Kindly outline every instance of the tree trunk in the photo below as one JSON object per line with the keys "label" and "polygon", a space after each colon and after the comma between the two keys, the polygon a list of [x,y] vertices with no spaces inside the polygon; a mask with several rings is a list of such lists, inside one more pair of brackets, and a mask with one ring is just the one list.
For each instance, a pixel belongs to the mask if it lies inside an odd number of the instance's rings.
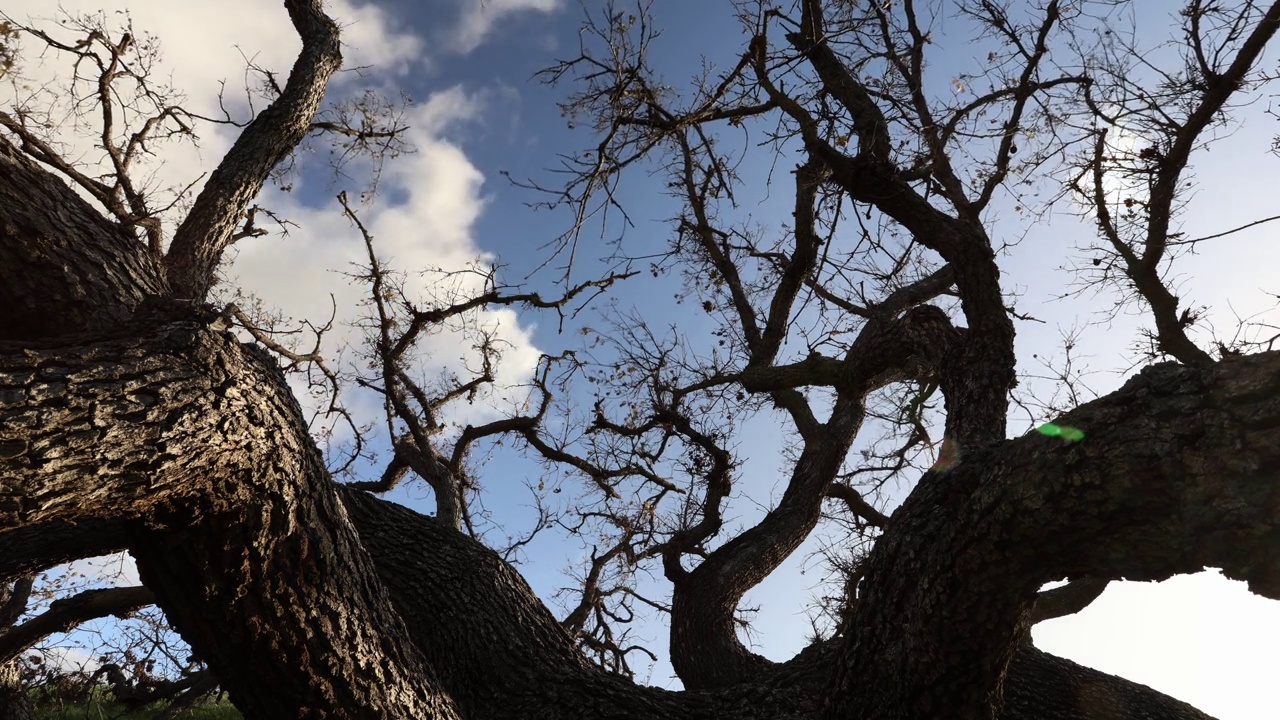
{"label": "tree trunk", "polygon": [[173,623],[226,684],[236,703],[251,718],[333,713],[385,717],[450,717],[450,702],[432,687],[415,649],[401,638],[399,621],[348,523],[283,375],[270,356],[189,320],[151,325],[135,321],[113,336],[23,350],[5,357],[0,395],[19,402],[5,413],[0,470],[7,480],[0,493],[0,518],[9,526],[108,516],[138,521],[132,548],[142,576]]}
{"label": "tree trunk", "polygon": [[[236,223],[276,156],[308,121],[337,56],[336,27],[317,19],[319,3],[289,0],[290,13],[305,41],[294,109],[244,135],[193,216],[213,219],[184,225],[166,266],[58,181],[0,138],[0,571],[11,575],[99,549],[128,546],[157,602],[251,720],[286,718],[728,718],[989,719],[1000,711],[1017,720],[1141,717],[1160,720],[1203,716],[1130,683],[1047,657],[1023,645],[1028,611],[1042,582],[1067,577],[1157,579],[1214,565],[1271,598],[1280,595],[1280,352],[1198,368],[1160,366],[1062,420],[1086,434],[1078,443],[1035,435],[1000,443],[1009,358],[997,352],[1011,341],[993,263],[984,255],[956,283],[985,302],[965,312],[991,321],[996,344],[962,346],[1000,370],[989,377],[942,378],[972,400],[972,430],[959,465],[927,475],[888,524],[870,559],[847,637],[777,666],[759,664],[749,682],[733,684],[711,672],[697,642],[679,642],[683,662],[708,690],[676,692],[641,687],[592,667],[517,574],[477,544],[410,511],[336,486],[327,474],[283,374],[268,354],[219,330],[218,315],[194,303],[162,298],[176,277],[178,298],[200,300]],[[726,570],[713,631],[729,646],[724,611],[744,582],[779,560],[774,549],[724,554]],[[902,205],[903,223],[949,258],[976,252],[922,207]],[[809,519],[825,488],[813,487],[784,530],[793,538]],[[852,169],[843,183],[867,182]]]}
{"label": "tree trunk", "polygon": [[21,681],[21,666],[18,660],[0,663],[0,720],[35,720],[36,716],[34,708]]}
{"label": "tree trunk", "polygon": [[1231,359],[1214,365],[1186,367],[1171,363],[1149,367],[1116,392],[1072,411],[1059,422],[1083,433],[1076,441],[1033,434],[981,450],[948,471],[928,473],[898,511],[868,562],[853,619],[852,640],[842,650],[829,717],[892,718],[947,716],[987,720],[999,705],[1007,664],[1022,635],[1038,587],[1062,577],[1156,580],[1217,566],[1229,577],[1248,581],[1252,592],[1280,599],[1280,558],[1273,552],[1280,540],[1280,434],[1280,352]]}
{"label": "tree trunk", "polygon": [[[830,665],[714,692],[673,693],[634,686],[587,666],[552,618],[511,570],[456,532],[426,531],[429,521],[403,509],[345,493],[345,508],[322,468],[283,377],[269,358],[194,319],[124,325],[104,337],[6,345],[0,356],[0,519],[16,538],[22,529],[107,515],[134,528],[130,540],[144,578],[183,635],[210,664],[248,716],[423,717],[472,716],[509,717],[811,717]],[[1000,696],[1006,661],[1018,646],[1021,613],[1042,581],[1063,575],[1158,577],[1214,564],[1274,595],[1277,492],[1280,353],[1269,353],[1202,369],[1163,367],[1145,373],[1120,391],[1064,419],[1087,433],[1078,444],[1033,435],[978,453],[946,473],[931,474],[892,521],[873,558],[850,641],[833,656],[841,680],[831,698],[833,713],[872,718],[922,717],[949,708],[980,718]],[[1059,707],[1011,717],[1080,717]],[[1196,717],[1181,709],[1164,717]]]}
{"label": "tree trunk", "polygon": [[[35,720],[34,708],[22,682],[22,669],[21,662],[18,658],[4,657],[0,659],[0,720]],[[32,576],[28,575],[13,582],[0,582],[0,635],[15,624],[25,610],[29,594],[32,587]]]}
{"label": "tree trunk", "polygon": [[[441,668],[440,685],[456,700],[463,717],[492,718],[703,718],[750,719],[816,717],[840,644],[834,641],[807,649],[795,659],[758,674],[752,681],[704,692],[674,692],[635,686],[586,663],[568,636],[519,575],[490,550],[430,517],[345,487],[339,492],[415,644],[424,651],[429,666]],[[1048,720],[1118,720],[1139,717],[1155,720],[1207,720],[1207,715],[1148,688],[1048,655],[1024,643],[1018,646],[1005,683],[1006,718]]]}

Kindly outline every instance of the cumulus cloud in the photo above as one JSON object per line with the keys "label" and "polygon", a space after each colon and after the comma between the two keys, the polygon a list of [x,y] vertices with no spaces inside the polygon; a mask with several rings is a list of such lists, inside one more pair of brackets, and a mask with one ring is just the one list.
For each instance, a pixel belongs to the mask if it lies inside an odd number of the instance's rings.
{"label": "cumulus cloud", "polygon": [[[282,2],[261,2],[257,0],[227,0],[217,3],[162,3],[145,0],[63,0],[55,5],[42,0],[9,0],[4,12],[18,21],[51,21],[65,14],[78,15],[102,12],[112,21],[132,19],[136,31],[152,33],[163,40],[165,69],[173,74],[175,85],[188,90],[194,102],[206,110],[216,109],[216,96],[219,80],[240,78],[246,55],[262,66],[286,73],[301,46]],[[382,72],[400,72],[424,59],[422,39],[401,29],[402,24],[377,5],[356,3],[349,0],[333,0],[327,3],[328,11],[341,25],[346,67],[372,66]]]}
{"label": "cumulus cloud", "polygon": [[[360,213],[376,239],[378,254],[406,276],[406,288],[426,300],[440,277],[419,274],[425,268],[455,271],[492,262],[473,238],[473,227],[484,207],[483,178],[460,144],[447,138],[458,128],[479,120],[487,106],[485,93],[456,87],[432,93],[407,112],[408,142],[418,150],[386,165],[380,181],[381,198]],[[260,203],[297,225],[288,236],[247,239],[235,248],[225,276],[287,317],[324,322],[337,304],[337,328],[324,350],[332,358],[342,346],[358,344],[360,334],[345,325],[359,319],[368,290],[345,276],[367,263],[362,239],[330,198],[340,189],[324,169],[298,178],[293,194],[267,190]],[[186,94],[186,108],[210,116],[220,116],[219,91],[225,81],[225,100],[246,113],[246,60],[285,78],[300,46],[282,3],[238,0],[208,5],[121,0],[105,7],[101,0],[64,0],[60,6],[66,15],[104,13],[108,24],[132,21],[135,34],[151,32],[161,40],[163,69],[155,74]],[[345,67],[364,67],[361,73],[340,73],[329,90],[331,99],[367,86],[394,90],[407,74],[431,66],[423,39],[406,30],[408,25],[373,4],[332,0],[328,10],[343,27]],[[167,144],[150,169],[149,187],[183,187],[211,171],[236,137],[235,127],[201,125],[201,145]],[[528,378],[539,355],[528,330],[511,310],[500,310],[471,317],[473,326],[493,330],[505,349],[498,381],[514,384]],[[433,334],[423,352],[423,375],[451,371],[465,377],[479,363],[470,338],[456,331]],[[556,4],[547,0],[500,0],[465,18],[463,36],[478,43],[498,18],[524,9],[550,9]],[[13,0],[4,9],[10,17],[47,27],[58,11],[43,0]],[[68,75],[67,63],[43,65],[33,56],[24,69],[31,88]],[[67,155],[90,163],[101,158],[91,133],[72,138]],[[466,294],[482,287],[480,275],[455,275],[455,292]],[[21,87],[0,88],[0,104],[7,106]],[[464,417],[493,411],[468,408]],[[355,177],[361,168],[352,165],[345,171]],[[304,166],[314,170],[317,163],[304,159]],[[171,232],[180,207],[166,227]]]}
{"label": "cumulus cloud", "polygon": [[497,23],[507,16],[529,11],[550,12],[559,8],[560,0],[487,0],[480,2],[473,0],[464,0],[462,15],[453,37],[454,50],[465,53],[470,52],[483,43],[489,33]]}
{"label": "cumulus cloud", "polygon": [[[482,175],[458,145],[444,138],[449,127],[479,119],[485,105],[482,97],[454,88],[436,93],[407,113],[408,140],[417,150],[388,164],[380,180],[381,199],[358,212],[374,240],[376,254],[388,267],[404,275],[404,291],[411,300],[425,304],[466,298],[484,291],[483,269],[494,259],[479,249],[472,228],[485,206]],[[368,297],[368,285],[349,279],[367,265],[367,252],[360,233],[340,216],[339,206],[309,207],[290,194],[273,193],[266,202],[299,226],[284,238],[264,238],[244,243],[229,271],[238,284],[268,304],[292,316],[324,320],[336,305],[338,323],[351,327],[370,309],[360,304]],[[514,385],[529,378],[539,355],[528,330],[511,310],[482,311],[470,319],[474,327],[492,330],[506,349],[498,369],[498,384]],[[453,372],[463,376],[481,364],[470,334],[447,329],[428,338],[423,349],[423,375]],[[471,420],[487,413],[477,406],[460,410]],[[336,341],[359,342],[354,331]],[[481,272],[461,272],[478,266]]]}
{"label": "cumulus cloud", "polygon": [[[55,24],[73,17],[101,15],[107,27],[122,30],[131,23],[136,36],[154,35],[161,44],[161,68],[152,73],[152,83],[166,83],[181,93],[181,105],[189,111],[209,117],[222,117],[224,105],[231,110],[233,119],[243,121],[248,117],[248,85],[259,83],[246,72],[248,63],[285,78],[301,46],[282,3],[236,0],[213,4],[161,3],[132,0],[104,3],[99,0],[67,0],[54,6],[42,0],[12,0],[3,10],[10,18],[48,30],[56,39],[74,42],[80,38],[74,32],[60,30]],[[72,71],[68,56],[60,53],[39,53],[38,41],[26,38],[21,83],[0,85],[0,106],[8,108],[28,97],[32,105],[51,109],[50,117],[59,123],[56,139],[67,149],[64,155],[82,165],[106,167],[93,121],[77,129],[69,120],[75,113],[71,95],[62,91]],[[348,68],[368,67],[390,79],[403,74],[416,65],[426,63],[422,39],[402,30],[396,19],[377,6],[334,0],[328,8],[342,26],[344,65]],[[152,143],[157,154],[146,167],[135,170],[134,177],[150,188],[183,188],[197,180],[194,190],[231,145],[239,131],[233,127],[204,124],[198,125],[199,143]],[[334,85],[349,85],[355,80],[349,73],[339,73]]]}

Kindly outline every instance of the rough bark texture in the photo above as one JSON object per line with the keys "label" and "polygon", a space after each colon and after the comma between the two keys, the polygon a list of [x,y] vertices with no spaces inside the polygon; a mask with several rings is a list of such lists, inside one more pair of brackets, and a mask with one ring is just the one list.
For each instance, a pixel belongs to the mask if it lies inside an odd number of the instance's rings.
{"label": "rough bark texture", "polygon": [[1014,654],[1004,686],[1004,712],[1000,717],[1051,720],[1071,718],[1086,718],[1090,720],[1212,720],[1209,716],[1185,703],[1175,700],[1144,685],[1128,682],[1067,660],[1039,651],[1028,645],[1022,645]]}
{"label": "rough bark texture", "polygon": [[[0,137],[0,577],[10,578],[75,556],[128,547],[148,589],[248,718],[619,718],[742,719],[827,718],[987,720],[997,714],[1016,720],[1195,720],[1204,716],[1145,688],[1041,654],[1023,643],[1040,584],[1060,577],[1157,579],[1213,565],[1270,598],[1280,593],[1280,352],[1195,367],[1160,365],[1060,421],[1085,433],[1077,442],[1035,435],[1001,442],[1012,367],[1012,328],[1001,300],[998,267],[975,210],[945,216],[895,174],[875,133],[883,121],[829,61],[814,17],[794,41],[862,125],[858,157],[838,153],[815,135],[802,138],[828,178],[854,197],[866,196],[949,262],[970,328],[960,333],[938,311],[920,310],[889,327],[898,341],[932,322],[928,343],[897,343],[889,354],[863,353],[839,367],[837,408],[827,425],[799,417],[807,445],[784,497],[765,523],[722,546],[692,573],[665,563],[675,585],[674,659],[693,690],[676,692],[640,687],[590,665],[516,572],[455,529],[332,483],[276,361],[219,328],[217,315],[195,304],[216,280],[217,261],[267,172],[297,143],[340,59],[336,27],[313,1],[286,2],[304,47],[282,97],[247,130],[201,195],[163,264]],[[777,666],[754,657],[735,638],[731,615],[742,594],[780,563],[806,536],[864,412],[863,397],[894,373],[916,378],[936,372],[948,402],[948,426],[964,453],[957,465],[928,474],[888,523],[870,558],[846,636]],[[773,373],[749,367],[785,407],[794,372],[826,372],[837,366],[820,363]],[[777,354],[782,325],[773,322],[753,340],[763,367]],[[691,539],[690,548],[718,531],[718,517]],[[786,319],[786,298],[770,314]]]}
{"label": "rough bark texture", "polygon": [[142,251],[141,244],[111,223],[62,181],[37,166],[4,137],[0,135],[0,231],[5,241],[0,243],[0,339],[16,340],[104,327],[124,321],[146,295],[160,293],[164,289],[154,259]]}
{"label": "rough bark texture", "polygon": [[[0,515],[12,540],[24,528],[105,516],[136,521],[133,547],[146,581],[185,637],[210,663],[250,718],[330,713],[336,716],[446,716],[452,701],[483,714],[505,712],[554,717],[782,717],[806,705],[765,680],[724,692],[675,694],[642,689],[588,669],[515,575],[492,560],[440,557],[450,576],[438,583],[413,578],[411,561],[430,556],[431,536],[405,534],[391,542],[354,536],[283,379],[269,357],[191,319],[122,327],[104,337],[7,344],[0,355],[0,475]],[[977,453],[950,471],[928,477],[892,522],[875,556],[878,568],[868,575],[855,633],[840,659],[843,706],[833,716],[902,717],[970,704],[976,718],[999,687],[1020,630],[1020,616],[1042,581],[1058,575],[1161,577],[1214,564],[1274,595],[1275,489],[1280,457],[1273,430],[1280,421],[1280,352],[1199,369],[1162,366],[1143,374],[1123,390],[1064,419],[1087,433],[1078,444],[1034,435]],[[486,599],[521,596],[521,609],[502,620]],[[430,606],[424,590],[454,588],[454,597]],[[464,580],[481,584],[486,591],[460,592]],[[401,612],[390,612],[387,587]],[[991,641],[1001,627],[1008,641]]]}
{"label": "rough bark texture", "polygon": [[1148,368],[1115,393],[1072,412],[1060,421],[1085,433],[1077,443],[1034,434],[985,449],[950,470],[928,474],[900,509],[872,557],[855,612],[853,636],[837,666],[834,699],[828,717],[929,717],[944,712],[956,718],[989,718],[998,700],[1006,666],[1022,632],[1037,590],[1044,583],[1064,576],[1155,580],[1217,566],[1229,577],[1248,581],[1251,591],[1280,599],[1280,561],[1272,551],[1280,541],[1280,486],[1274,480],[1280,461],[1280,353],[1266,353],[1196,368],[1167,364]]}
{"label": "rough bark texture", "polygon": [[217,280],[217,272],[224,250],[233,242],[234,232],[250,205],[258,195],[271,171],[290,154],[309,132],[331,76],[341,67],[342,59],[338,25],[323,12],[320,0],[286,0],[285,5],[303,45],[280,96],[247,126],[213,173],[175,234],[165,261],[167,276],[175,297],[200,302]]}
{"label": "rough bark texture", "polygon": [[[441,668],[440,683],[457,702],[464,718],[741,718],[815,718],[841,643],[833,641],[809,648],[791,661],[758,671],[752,680],[717,690],[676,692],[638,687],[585,663],[568,636],[518,574],[488,549],[433,519],[346,487],[339,492],[412,637],[432,667]],[[1149,688],[1048,655],[1027,644],[1018,644],[1005,686],[1006,717],[1042,720],[1208,720],[1208,716]]]}
{"label": "rough bark texture", "polygon": [[118,519],[87,518],[73,522],[62,521],[47,523],[38,523],[0,531],[0,582],[7,582],[22,574],[32,573],[81,558],[106,555],[127,549],[134,524]]}
{"label": "rough bark texture", "polygon": [[[277,717],[311,713],[350,713],[392,717],[449,716],[448,699],[434,693],[416,652],[408,643],[388,642],[399,622],[347,522],[285,380],[271,357],[190,319],[153,326],[135,321],[118,334],[77,344],[49,343],[0,355],[0,394],[8,411],[0,440],[0,519],[8,527],[100,517],[139,520],[131,548],[144,578],[175,625],[211,665],[248,716]],[[312,668],[304,677],[288,669],[296,661]],[[360,674],[367,682],[349,682]]]}
{"label": "rough bark texture", "polygon": [[820,519],[823,501],[858,432],[866,414],[865,401],[869,393],[897,380],[934,377],[945,353],[957,343],[958,334],[942,310],[925,305],[891,322],[871,322],[859,335],[844,360],[825,363],[806,361],[781,372],[747,372],[755,377],[743,385],[788,388],[820,383],[814,376],[828,373],[839,377],[829,383],[838,389],[837,399],[828,420],[809,432],[778,505],[757,525],[745,530],[712,552],[692,572],[684,572],[677,562],[666,562],[667,575],[674,585],[671,612],[671,656],[673,665],[686,689],[710,689],[739,684],[763,677],[774,663],[748,650],[737,636],[735,613],[744,595],[776,570],[812,532]]}
{"label": "rough bark texture", "polygon": [[[14,658],[12,653],[5,653],[0,658],[0,720],[35,720],[35,710],[21,681],[21,663]],[[0,635],[6,634],[25,610],[29,593],[32,587],[32,577],[28,575],[13,582],[0,582]]]}

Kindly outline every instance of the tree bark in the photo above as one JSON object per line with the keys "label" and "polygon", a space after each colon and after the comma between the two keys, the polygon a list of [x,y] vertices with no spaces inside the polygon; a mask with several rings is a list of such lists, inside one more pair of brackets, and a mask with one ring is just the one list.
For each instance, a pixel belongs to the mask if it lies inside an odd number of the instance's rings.
{"label": "tree bark", "polygon": [[889,718],[923,717],[990,718],[999,706],[1007,664],[1024,631],[1039,587],[1063,576],[1075,578],[1157,580],[1214,566],[1268,598],[1280,598],[1280,558],[1273,552],[1280,540],[1280,434],[1280,353],[1271,352],[1194,368],[1168,363],[1147,368],[1118,391],[1069,413],[1058,423],[1084,432],[1077,442],[1034,433],[978,452],[946,472],[929,472],[899,510],[870,558],[853,618],[853,637],[838,663],[828,717]]}
{"label": "tree bark", "polygon": [[[736,685],[763,677],[774,664],[750,650],[738,639],[735,614],[744,594],[768,577],[807,539],[821,518],[822,503],[841,468],[864,419],[866,395],[892,382],[934,376],[959,335],[943,312],[931,306],[921,306],[896,319],[878,319],[865,326],[843,360],[829,359],[822,363],[802,362],[796,370],[775,373],[747,371],[744,375],[779,375],[777,388],[829,384],[837,389],[837,398],[828,420],[806,434],[782,498],[763,520],[714,550],[693,570],[685,573],[678,562],[666,562],[668,579],[673,583],[670,642],[671,663],[687,689],[711,689]],[[812,376],[818,372],[832,377],[819,379]],[[757,378],[743,383],[750,389]]]}
{"label": "tree bark", "polygon": [[0,414],[5,420],[0,435],[0,521],[9,527],[107,517],[138,522],[132,549],[143,578],[172,622],[221,678],[248,717],[310,716],[451,717],[451,703],[433,685],[415,649],[402,639],[397,618],[333,492],[331,484],[282,373],[266,354],[188,319],[152,327],[136,322],[105,338],[27,347],[0,356]]}
{"label": "tree bark", "polygon": [[[7,527],[44,526],[107,515],[132,521],[134,550],[145,579],[183,635],[211,665],[250,718],[330,713],[334,716],[445,716],[456,702],[466,715],[573,717],[784,717],[803,713],[819,685],[768,680],[713,693],[671,693],[639,688],[588,668],[548,614],[511,571],[492,559],[445,554],[445,535],[414,531],[378,538],[369,529],[408,510],[343,508],[322,468],[283,378],[263,354],[188,319],[95,339],[6,345],[0,356],[0,478],[0,519]],[[854,635],[839,656],[840,679],[831,702],[858,717],[895,718],[971,703],[970,716],[982,718],[999,692],[1025,609],[1041,582],[1063,575],[1157,578],[1214,564],[1274,596],[1275,489],[1280,456],[1272,430],[1280,421],[1280,352],[1198,369],[1163,366],[1148,371],[1117,393],[1062,419],[1087,433],[1080,443],[1032,435],[976,454],[947,473],[931,474],[890,523],[857,606]],[[434,556],[452,575],[414,577],[416,563]],[[514,613],[493,604],[514,592],[522,597]],[[361,520],[359,538],[349,529],[348,514]]]}
{"label": "tree bark", "polygon": [[247,126],[211,175],[175,234],[165,261],[166,275],[175,297],[201,303],[215,282],[224,250],[233,242],[236,227],[261,190],[271,171],[286,158],[310,131],[330,78],[341,67],[342,59],[338,25],[325,14],[319,0],[284,0],[291,21],[303,44],[280,95]]}
{"label": "tree bark", "polygon": [[74,522],[35,523],[16,528],[0,530],[0,582],[8,582],[23,574],[34,573],[81,558],[107,555],[127,549],[133,524],[117,519],[87,518]]}
{"label": "tree bark", "polygon": [[[22,663],[10,654],[0,655],[0,720],[34,720],[36,716],[33,705],[22,682]],[[6,634],[24,612],[32,586],[32,575],[27,575],[12,582],[0,582],[0,635]]]}
{"label": "tree bark", "polygon": [[[908,193],[849,158],[831,158],[831,175],[855,196],[874,191],[890,214],[950,261],[972,329],[958,344],[964,374],[941,377],[965,453],[956,467],[928,474],[890,521],[871,556],[847,637],[777,667],[759,664],[744,684],[707,670],[730,644],[678,643],[697,684],[717,690],[674,692],[641,687],[592,667],[516,573],[479,545],[414,513],[334,486],[281,371],[268,354],[217,329],[214,314],[188,301],[206,293],[236,222],[279,157],[293,146],[339,59],[336,28],[312,1],[288,0],[304,48],[278,111],[242,137],[180,230],[164,267],[142,246],[0,137],[0,551],[0,573],[8,577],[101,548],[129,547],[145,583],[182,636],[211,667],[247,718],[815,718],[994,718],[1066,720],[1138,716],[1168,720],[1203,716],[1124,681],[1046,657],[1023,644],[1030,608],[1042,583],[1064,577],[1157,579],[1214,565],[1267,597],[1280,598],[1280,353],[1261,354],[1205,367],[1158,366],[1060,421],[1085,432],[1077,443],[1035,435],[1000,443],[1013,342],[986,236]],[[710,612],[723,620],[743,585],[776,563],[815,514],[826,487],[814,481],[778,515],[784,541],[730,543],[704,573],[722,573]],[[849,406],[836,424],[855,424],[861,408]],[[712,640],[727,638],[733,626],[717,620]],[[686,641],[701,631],[681,625]]]}
{"label": "tree bark", "polygon": [[[441,668],[441,686],[456,700],[463,717],[585,720],[589,718],[723,718],[731,720],[801,717],[815,719],[841,643],[833,641],[811,647],[787,663],[776,664],[747,681],[716,690],[675,692],[636,686],[585,662],[570,638],[518,574],[489,549],[427,516],[345,487],[339,493],[413,639],[431,666]],[[1135,716],[1151,720],[1208,720],[1205,714],[1146,687],[1051,656],[1023,643],[1016,648],[1005,684],[1005,717],[1032,720],[1127,720]]]}
{"label": "tree bark", "polygon": [[106,327],[125,321],[146,295],[163,293],[164,287],[156,260],[142,251],[142,245],[115,226],[58,178],[36,165],[0,134],[0,258],[0,340],[23,340]]}
{"label": "tree bark", "polygon": [[[634,717],[638,719],[695,719],[758,720],[816,717],[840,643],[830,641],[810,648],[784,664],[775,664],[744,682],[702,692],[672,692],[636,686],[587,663],[572,641],[515,570],[487,548],[429,516],[345,487],[339,493],[412,637],[432,667],[443,667],[439,682],[457,704],[462,716],[501,719],[587,720],[596,717]],[[1024,642],[1015,653],[1005,686],[1006,718],[1034,720],[1209,720],[1207,715],[1147,687],[1048,655]]]}

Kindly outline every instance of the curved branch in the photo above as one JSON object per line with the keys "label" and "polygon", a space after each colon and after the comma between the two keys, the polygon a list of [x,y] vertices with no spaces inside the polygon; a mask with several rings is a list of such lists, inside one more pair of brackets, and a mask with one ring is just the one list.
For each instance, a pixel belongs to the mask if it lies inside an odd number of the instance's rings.
{"label": "curved branch", "polygon": [[112,326],[123,322],[146,295],[163,293],[164,287],[159,268],[144,246],[102,215],[57,177],[37,165],[0,135],[0,340],[22,340]]}
{"label": "curved branch", "polygon": [[1246,580],[1253,592],[1280,600],[1280,511],[1280,351],[1203,366],[1156,365],[1145,370],[1115,393],[1081,407],[1043,431],[979,451],[945,472],[929,472],[898,511],[868,560],[851,629],[854,639],[842,653],[831,707],[832,717],[932,717],[945,702],[950,718],[989,718],[1010,658],[1032,616],[1031,606],[1042,583],[1063,577],[1156,580],[1219,566],[1227,577]]}
{"label": "curved branch", "polygon": [[1168,152],[1164,153],[1160,168],[1151,191],[1151,217],[1140,272],[1154,274],[1163,256],[1172,217],[1172,204],[1177,193],[1182,173],[1192,152],[1202,140],[1201,134],[1218,116],[1232,96],[1245,85],[1246,77],[1260,58],[1268,43],[1280,28],[1280,1],[1269,7],[1226,70],[1204,78],[1206,85],[1195,106],[1172,139]]}
{"label": "curved branch", "polygon": [[[785,94],[771,79],[766,64],[766,40],[760,35],[751,40],[755,53],[755,71],[758,84],[797,125],[809,157],[822,163],[829,174],[829,181],[860,202],[868,203],[904,227],[919,243],[939,253],[951,267],[970,331],[942,379],[942,390],[948,401],[947,432],[961,450],[997,441],[1005,436],[1008,394],[1014,383],[1014,329],[1006,310],[1000,286],[1000,272],[989,237],[978,218],[968,215],[954,218],[935,207],[913,187],[891,162],[870,151],[851,157],[837,150],[824,137],[814,116],[795,99]],[[874,132],[875,117],[867,115],[868,132]]]}
{"label": "curved branch", "polygon": [[[1126,274],[1137,291],[1149,304],[1156,327],[1155,335],[1160,351],[1185,363],[1211,363],[1213,358],[1187,336],[1186,329],[1193,317],[1186,309],[1179,313],[1179,300],[1161,279],[1161,269],[1169,253],[1171,227],[1179,194],[1185,190],[1183,177],[1193,151],[1205,142],[1202,135],[1209,126],[1220,119],[1231,98],[1247,84],[1249,74],[1280,27],[1280,2],[1275,2],[1267,9],[1222,73],[1210,70],[1191,85],[1184,98],[1189,111],[1182,121],[1168,120],[1163,150],[1148,151],[1152,165],[1141,172],[1150,176],[1150,193],[1146,208],[1148,216],[1140,254],[1117,236],[1114,221],[1107,217],[1106,200],[1101,188],[1103,153],[1096,149],[1093,161],[1094,201],[1103,234],[1123,260]],[[1090,96],[1085,96],[1095,117],[1116,125]],[[1197,22],[1195,13],[1189,11],[1192,22]]]}
{"label": "curved branch", "polygon": [[767,671],[771,663],[746,649],[737,637],[733,614],[744,594],[774,571],[808,536],[821,517],[822,501],[847,456],[865,415],[864,397],[873,390],[894,381],[937,372],[959,337],[943,310],[932,306],[919,306],[895,321],[872,320],[862,329],[843,361],[829,360],[842,366],[844,375],[831,416],[815,435],[806,439],[781,500],[761,521],[725,543],[688,574],[673,577],[671,636],[672,663],[687,688],[698,689],[721,687],[746,681]]}
{"label": "curved branch", "polygon": [[864,499],[854,488],[837,481],[830,484],[826,491],[826,497],[841,500],[849,510],[871,526],[879,528],[886,527],[890,518],[882,513]]}
{"label": "curved branch", "polygon": [[[339,493],[417,646],[423,649],[430,665],[441,668],[440,681],[467,717],[524,720],[532,707],[546,720],[594,720],[608,716],[655,720],[815,720],[830,675],[836,641],[814,646],[757,683],[737,685],[717,691],[675,692],[638,685],[591,665],[517,572],[476,541],[410,509],[344,487]],[[1208,720],[1207,716],[1149,688],[1054,657],[1025,644],[1018,647],[1006,682],[1007,720],[1095,720],[1099,717],[1149,717],[1155,720]],[[1093,702],[1080,706],[1083,697]]]}
{"label": "curved branch", "polygon": [[849,70],[827,43],[822,3],[818,0],[802,0],[802,31],[788,38],[796,48],[806,56],[822,81],[824,89],[830,92],[849,113],[859,140],[859,156],[864,156],[875,162],[887,165],[890,161],[892,139],[885,116],[862,84],[855,79]]}
{"label": "curved branch", "polygon": [[162,701],[170,701],[164,711],[155,716],[155,720],[177,717],[181,709],[190,705],[194,701],[211,693],[218,685],[218,679],[208,669],[191,673],[174,680],[157,680],[142,683],[132,682],[119,665],[112,663],[101,666],[92,676],[94,680],[105,676],[115,699],[130,707],[136,708]]}
{"label": "curved branch", "polygon": [[338,25],[324,13],[320,0],[286,0],[285,5],[303,45],[281,95],[246,127],[213,173],[175,234],[165,260],[168,281],[175,297],[201,302],[216,280],[216,272],[224,250],[231,243],[235,229],[257,195],[271,172],[308,134],[330,78],[342,64]]}
{"label": "curved branch", "polygon": [[1063,586],[1040,592],[1037,597],[1028,619],[1028,626],[1079,612],[1087,607],[1102,594],[1111,581],[1106,579],[1087,578],[1070,582]]}
{"label": "curved branch", "polygon": [[[188,320],[124,328],[140,335],[75,342],[68,338],[44,347],[0,347],[0,522],[7,527],[108,516],[133,525],[132,550],[144,582],[180,633],[225,684],[237,706],[250,718],[294,717],[304,707],[327,713],[379,717],[454,717],[452,703],[437,688],[392,607],[334,493],[333,486],[279,366],[266,352]],[[378,668],[357,667],[356,657],[382,657]]]}
{"label": "curved branch", "polygon": [[32,524],[0,532],[0,582],[6,582],[19,575],[41,571],[54,566],[82,558],[102,556],[121,551],[128,547],[133,529],[132,523],[116,518],[80,518],[74,522],[62,521]]}
{"label": "curved branch", "polygon": [[155,602],[154,593],[142,586],[89,590],[54,601],[46,612],[0,634],[0,663],[10,660],[51,634],[66,632],[84,622],[107,616],[123,617],[132,612]]}

